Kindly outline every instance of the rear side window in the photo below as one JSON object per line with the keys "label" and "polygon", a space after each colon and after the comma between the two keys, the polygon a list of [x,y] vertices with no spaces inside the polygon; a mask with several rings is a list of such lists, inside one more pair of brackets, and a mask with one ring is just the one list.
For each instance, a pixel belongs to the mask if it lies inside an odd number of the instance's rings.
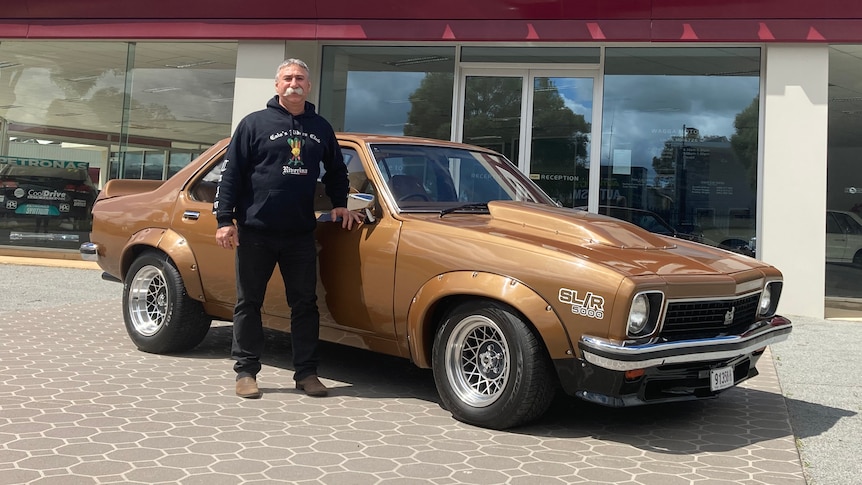
{"label": "rear side window", "polygon": [[192,199],[197,201],[211,203],[215,202],[215,197],[217,186],[224,163],[223,153],[219,158],[218,162],[193,185],[189,192]]}

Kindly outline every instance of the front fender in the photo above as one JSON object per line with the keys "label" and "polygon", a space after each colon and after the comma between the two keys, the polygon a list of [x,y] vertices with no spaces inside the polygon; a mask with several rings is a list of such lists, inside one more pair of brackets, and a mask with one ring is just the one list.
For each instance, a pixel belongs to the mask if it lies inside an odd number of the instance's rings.
{"label": "front fender", "polygon": [[416,365],[423,368],[430,368],[433,342],[437,326],[440,322],[434,321],[434,316],[438,306],[447,298],[470,296],[492,299],[508,304],[526,317],[540,335],[552,359],[572,358],[574,350],[572,343],[561,321],[549,303],[533,290],[519,281],[509,277],[496,274],[467,271],[459,271],[439,275],[428,281],[418,290],[409,307],[407,318],[407,332],[410,355]]}
{"label": "front fender", "polygon": [[182,277],[188,296],[194,300],[205,301],[202,283],[195,256],[183,236],[172,230],[161,228],[145,228],[132,235],[123,250],[122,263],[122,277],[124,281],[127,272],[133,261],[144,248],[156,248],[167,254],[176,266]]}

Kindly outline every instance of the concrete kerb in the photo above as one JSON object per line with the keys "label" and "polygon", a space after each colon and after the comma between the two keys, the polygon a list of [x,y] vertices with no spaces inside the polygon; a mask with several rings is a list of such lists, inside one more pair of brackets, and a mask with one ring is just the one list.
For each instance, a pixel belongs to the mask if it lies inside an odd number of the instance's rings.
{"label": "concrete kerb", "polygon": [[27,248],[11,246],[0,246],[0,264],[11,264],[45,266],[90,269],[99,269],[98,263],[82,260],[79,250],[63,249],[41,248]]}

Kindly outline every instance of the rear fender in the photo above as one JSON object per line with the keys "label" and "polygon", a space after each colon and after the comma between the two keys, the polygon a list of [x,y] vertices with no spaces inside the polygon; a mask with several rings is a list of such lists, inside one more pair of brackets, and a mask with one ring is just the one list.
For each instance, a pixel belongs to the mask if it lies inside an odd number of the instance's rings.
{"label": "rear fender", "polygon": [[143,193],[152,191],[164,184],[164,181],[160,180],[119,179],[112,179],[107,182],[99,193],[97,200],[101,200],[125,195]]}
{"label": "rear fender", "polygon": [[433,342],[437,327],[443,322],[435,320],[442,316],[449,308],[441,307],[453,298],[463,301],[465,297],[485,298],[498,301],[512,307],[523,315],[537,331],[552,359],[572,358],[574,350],[570,338],[552,306],[543,298],[530,288],[521,282],[512,278],[495,274],[465,271],[442,274],[424,284],[415,295],[408,311],[407,320],[407,332],[410,355],[416,365],[423,368],[430,368]]}
{"label": "rear fender", "polygon": [[129,268],[134,260],[145,248],[156,248],[167,254],[174,263],[181,274],[188,296],[193,299],[205,302],[202,283],[194,255],[184,237],[172,230],[160,228],[147,228],[139,231],[131,237],[123,251],[122,262],[122,274],[124,280]]}

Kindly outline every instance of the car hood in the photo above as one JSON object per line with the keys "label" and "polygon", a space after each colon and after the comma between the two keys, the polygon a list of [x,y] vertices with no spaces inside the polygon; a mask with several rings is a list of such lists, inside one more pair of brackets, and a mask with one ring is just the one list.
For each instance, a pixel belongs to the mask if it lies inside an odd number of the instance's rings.
{"label": "car hood", "polygon": [[[506,240],[505,244],[521,242],[524,248],[530,247],[552,252],[566,258],[576,257],[609,267],[628,275],[644,275],[725,274],[746,271],[766,265],[755,259],[695,242],[654,234],[635,225],[610,217],[578,210],[525,202],[494,201],[487,204],[491,216],[470,216],[466,214],[450,214],[440,218],[440,222],[474,232],[476,238]],[[479,217],[485,218],[480,224]]]}
{"label": "car hood", "polygon": [[495,221],[521,225],[526,229],[553,233],[562,238],[571,238],[583,245],[597,245],[610,248],[647,250],[668,249],[676,246],[673,242],[631,224],[618,219],[577,210],[532,203],[506,202],[489,202],[489,211]]}

